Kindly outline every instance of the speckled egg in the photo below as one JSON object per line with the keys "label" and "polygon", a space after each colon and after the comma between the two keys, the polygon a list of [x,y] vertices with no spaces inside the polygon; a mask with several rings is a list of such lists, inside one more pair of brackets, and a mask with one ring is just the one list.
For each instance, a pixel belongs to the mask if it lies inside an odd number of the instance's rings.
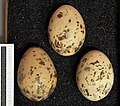
{"label": "speckled egg", "polygon": [[50,20],[48,28],[49,40],[52,47],[57,53],[63,56],[70,56],[74,54],[79,51],[79,50],[82,46],[84,42],[85,38],[85,32],[86,34],[85,25],[83,19],[79,12],[73,7],[69,5],[64,5],[60,7],[55,11]]}
{"label": "speckled egg", "polygon": [[57,79],[57,75],[56,70],[52,61],[46,52],[42,49],[38,47],[32,47],[28,49],[23,56],[20,62],[17,75],[17,79],[18,85],[23,95],[29,99],[33,101],[40,101],[45,99],[49,97],[53,92],[56,86]]}
{"label": "speckled egg", "polygon": [[112,88],[114,80],[114,74],[112,65],[110,61],[107,56],[103,53],[97,50],[93,50],[89,52],[81,59],[81,60],[77,70],[76,76],[76,80],[78,87],[80,91],[83,95],[83,96],[92,101],[98,101],[102,99],[107,96],[110,91]]}

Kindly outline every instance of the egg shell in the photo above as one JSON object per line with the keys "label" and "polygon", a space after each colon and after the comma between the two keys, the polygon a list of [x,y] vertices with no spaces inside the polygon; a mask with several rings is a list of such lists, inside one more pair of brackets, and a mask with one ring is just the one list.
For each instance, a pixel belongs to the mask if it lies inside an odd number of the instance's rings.
{"label": "egg shell", "polygon": [[54,90],[56,86],[57,80],[57,75],[56,70],[52,61],[46,52],[42,49],[38,47],[32,47],[28,49],[23,56],[20,62],[17,75],[17,79],[18,85],[23,95],[29,99],[33,101],[39,101],[43,100],[47,98],[51,95]]}
{"label": "egg shell", "polygon": [[64,5],[60,7],[55,11],[50,20],[48,28],[49,40],[52,47],[57,53],[63,56],[69,56],[73,55],[79,51],[79,50],[82,46],[84,42],[85,38],[86,31],[85,29],[85,25],[82,17],[78,11],[72,6],[68,5]]}
{"label": "egg shell", "polygon": [[79,89],[83,96],[92,101],[98,101],[102,99],[108,95],[108,94],[111,90],[113,85],[114,79],[114,74],[112,65],[110,61],[107,56],[103,53],[97,50],[93,50],[89,52],[81,59],[81,60],[78,67],[76,75],[76,81]]}

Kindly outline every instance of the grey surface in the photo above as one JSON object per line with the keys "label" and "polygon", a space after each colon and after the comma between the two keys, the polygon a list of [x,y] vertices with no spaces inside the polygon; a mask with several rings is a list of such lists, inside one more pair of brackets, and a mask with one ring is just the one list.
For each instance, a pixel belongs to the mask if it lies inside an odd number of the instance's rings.
{"label": "grey surface", "polygon": [[[118,71],[119,73],[118,60],[118,50],[119,44],[118,46],[119,41],[117,31],[117,0],[9,0],[9,18],[8,31],[9,29],[8,36],[9,34],[8,41],[10,43],[15,43],[15,106],[120,106],[119,101],[119,86],[120,86],[118,78],[119,78]],[[53,94],[49,98],[44,101],[40,102],[33,102],[24,97],[20,91],[17,84],[17,71],[19,63],[25,51],[32,46],[39,46],[43,48],[49,55],[53,61],[57,70],[58,78],[57,86]],[[66,3],[74,6],[81,14],[84,20],[86,27],[87,32],[85,42],[83,46],[78,53],[72,56],[68,57],[64,57],[57,54],[51,47],[48,40],[47,28],[51,16],[58,7]],[[76,84],[75,77],[77,67],[80,60],[84,54],[93,49],[97,49],[105,53],[109,58],[113,65],[115,76],[114,84],[112,89],[108,96],[102,100],[97,102],[92,102],[83,97],[79,91]]]}
{"label": "grey surface", "polygon": [[0,43],[3,42],[4,42],[4,11],[5,13],[4,9],[5,11],[5,7],[4,3],[5,5],[5,0],[0,0]]}

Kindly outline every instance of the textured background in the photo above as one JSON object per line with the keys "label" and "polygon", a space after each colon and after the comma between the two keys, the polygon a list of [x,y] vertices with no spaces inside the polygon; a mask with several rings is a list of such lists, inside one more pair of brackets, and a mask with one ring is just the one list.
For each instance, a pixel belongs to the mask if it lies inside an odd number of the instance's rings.
{"label": "textured background", "polygon": [[[8,42],[10,43],[14,43],[15,45],[15,106],[119,106],[118,99],[119,84],[118,79],[118,51],[117,47],[119,39],[118,40],[117,29],[117,0],[9,0],[9,14],[8,31],[9,37]],[[43,48],[49,55],[53,61],[55,65],[58,75],[58,79],[57,86],[54,92],[49,98],[42,102],[34,102],[30,101],[22,95],[19,89],[18,90],[17,79],[17,71],[20,60],[25,51],[32,46],[39,46]],[[77,66],[82,56],[86,53],[92,49],[96,49],[100,50],[106,54],[108,56],[112,63],[114,68],[115,78],[113,87],[111,91],[107,97],[100,101],[96,102],[92,102],[85,99],[79,91],[76,84],[75,79],[75,75]],[[86,37],[84,45],[78,53],[72,56],[68,57],[63,57],[57,54],[51,47],[48,41],[47,30],[48,24],[51,16],[56,9],[63,4],[69,4],[74,6],[81,14],[83,18],[86,25],[86,31],[87,29]]]}

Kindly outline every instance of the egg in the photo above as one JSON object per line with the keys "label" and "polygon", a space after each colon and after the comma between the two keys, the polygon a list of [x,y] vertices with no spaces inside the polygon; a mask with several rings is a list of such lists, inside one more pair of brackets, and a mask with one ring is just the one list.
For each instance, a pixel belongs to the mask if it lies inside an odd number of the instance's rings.
{"label": "egg", "polygon": [[60,55],[65,56],[69,56],[73,55],[79,51],[83,44],[85,39],[86,30],[85,29],[85,25],[82,17],[78,11],[72,6],[68,5],[64,5],[60,7],[55,11],[50,20],[49,23],[48,29],[49,41],[53,49]]}
{"label": "egg", "polygon": [[46,52],[42,49],[38,47],[31,47],[26,51],[21,60],[18,68],[17,79],[18,85],[20,89],[20,90],[24,96],[33,101],[41,101],[49,97],[53,92],[56,86],[57,78],[57,74],[56,70],[52,61]]}
{"label": "egg", "polygon": [[93,50],[84,55],[79,64],[78,67],[76,75],[76,79],[77,85],[79,89],[83,96],[89,100],[94,101],[98,101],[102,99],[108,95],[112,88],[114,80],[114,74],[112,65],[110,61],[106,55],[100,51],[96,50]]}

